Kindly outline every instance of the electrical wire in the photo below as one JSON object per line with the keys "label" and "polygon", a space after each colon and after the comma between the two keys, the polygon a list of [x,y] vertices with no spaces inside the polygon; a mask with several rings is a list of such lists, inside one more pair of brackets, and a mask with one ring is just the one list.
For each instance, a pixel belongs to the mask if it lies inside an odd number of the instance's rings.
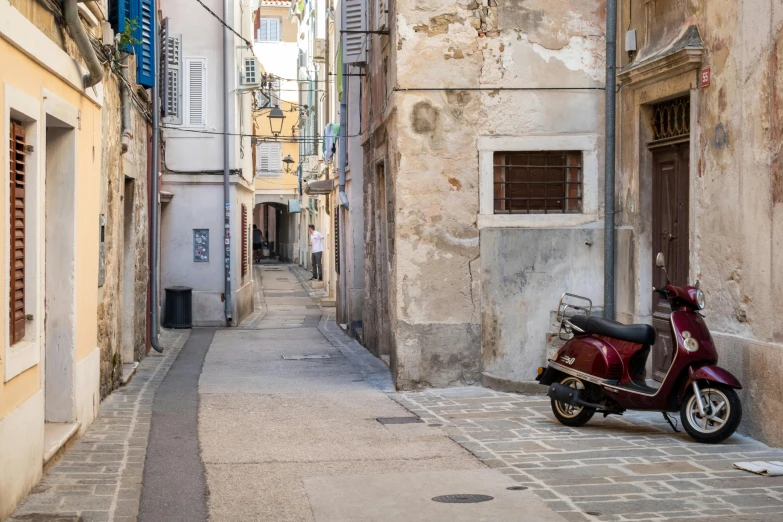
{"label": "electrical wire", "polygon": [[246,43],[249,48],[253,48],[253,44],[247,39],[236,31],[230,26],[220,17],[200,0],[196,0],[197,4],[198,3],[222,25],[227,29],[233,33],[243,41]]}

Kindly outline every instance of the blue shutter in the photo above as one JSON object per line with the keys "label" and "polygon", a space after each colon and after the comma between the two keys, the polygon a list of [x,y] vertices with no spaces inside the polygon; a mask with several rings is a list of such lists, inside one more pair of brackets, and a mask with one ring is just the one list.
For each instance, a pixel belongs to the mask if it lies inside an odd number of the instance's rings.
{"label": "blue shutter", "polygon": [[137,83],[146,87],[155,87],[156,65],[154,62],[154,45],[156,44],[154,40],[155,18],[155,5],[154,0],[124,0],[133,4],[135,8],[130,11],[137,21],[137,29],[136,39],[142,42],[135,46],[137,61]]}
{"label": "blue shutter", "polygon": [[136,0],[110,0],[109,11],[109,21],[115,33],[120,33],[124,31],[126,19],[127,20],[132,18],[131,9],[131,3]]}

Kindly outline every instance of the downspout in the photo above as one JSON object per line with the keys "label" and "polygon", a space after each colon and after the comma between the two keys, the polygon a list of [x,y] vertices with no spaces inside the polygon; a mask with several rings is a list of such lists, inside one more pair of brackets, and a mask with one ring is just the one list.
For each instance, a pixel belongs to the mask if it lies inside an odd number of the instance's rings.
{"label": "downspout", "polygon": [[75,42],[85,61],[88,71],[83,78],[84,88],[88,88],[94,86],[102,80],[104,73],[103,67],[98,59],[85,29],[79,18],[78,11],[78,0],[65,0],[64,5],[64,17],[68,31]]}
{"label": "downspout", "polygon": [[[152,348],[161,354],[164,348],[160,345],[158,340],[159,320],[158,316],[159,312],[158,268],[159,262],[159,175],[160,153],[160,109],[159,90],[156,85],[151,89],[153,130],[152,143],[152,173],[151,177],[152,185],[150,203],[150,225],[152,230],[151,239],[151,261],[149,269],[151,301],[151,313],[149,326],[150,330],[149,334]],[[157,21],[153,25],[153,42],[159,42],[159,27]],[[160,52],[159,45],[154,45],[154,63],[160,63]]]}
{"label": "downspout", "polygon": [[124,154],[128,151],[131,139],[131,134],[130,130],[131,124],[130,97],[128,74],[128,55],[126,54],[120,66],[122,78],[126,81],[120,83],[120,93],[122,113],[121,114],[121,154]]}
{"label": "downspout", "polygon": [[617,21],[617,0],[607,0],[606,43],[605,121],[605,192],[604,285],[604,317],[608,319],[615,319],[615,169],[616,91],[616,43]]}
{"label": "downspout", "polygon": [[231,213],[230,196],[229,143],[229,101],[228,92],[229,64],[229,55],[230,47],[227,42],[229,36],[226,26],[228,22],[228,0],[223,0],[223,19],[224,23],[223,34],[223,130],[224,167],[223,171],[224,213],[224,233],[225,253],[224,282],[225,286],[224,293],[224,310],[226,323],[229,327],[232,322],[231,291],[231,246],[230,217]]}
{"label": "downspout", "polygon": [[[340,113],[339,118],[340,132],[339,141],[340,145],[339,168],[339,197],[342,205],[347,211],[349,208],[349,202],[345,192],[346,180],[347,146],[347,101],[350,82],[347,75],[347,66],[342,63],[342,75],[344,84],[342,96],[340,103]],[[341,240],[340,245],[344,244]]]}

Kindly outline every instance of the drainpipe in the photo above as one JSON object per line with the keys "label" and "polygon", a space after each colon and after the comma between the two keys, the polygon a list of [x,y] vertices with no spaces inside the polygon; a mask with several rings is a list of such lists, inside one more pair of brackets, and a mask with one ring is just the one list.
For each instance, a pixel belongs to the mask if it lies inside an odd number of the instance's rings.
{"label": "drainpipe", "polygon": [[[151,313],[149,326],[150,330],[149,334],[152,348],[161,354],[164,348],[159,343],[158,338],[159,320],[158,316],[159,312],[158,268],[159,260],[159,175],[160,153],[160,109],[159,90],[156,86],[151,89],[153,130],[152,143],[152,174],[151,178],[152,184],[150,203],[150,225],[152,229],[151,240],[151,260],[149,269],[151,302]],[[154,45],[154,63],[160,63],[160,52],[159,45]],[[159,25],[153,23],[154,42],[159,42]]]}
{"label": "drainpipe", "polygon": [[[342,75],[344,84],[343,89],[342,98],[340,102],[340,113],[339,117],[340,121],[340,134],[339,139],[340,145],[339,168],[339,197],[342,205],[347,211],[349,208],[349,202],[345,192],[346,180],[347,146],[347,101],[349,89],[349,83],[347,73],[347,67],[344,63],[342,66]],[[341,246],[344,243],[340,242]]]}
{"label": "drainpipe", "polygon": [[617,0],[607,0],[606,45],[605,120],[605,203],[604,276],[604,317],[608,319],[615,319],[615,168],[615,135],[616,123],[615,119],[616,99],[616,44],[617,22]]}
{"label": "drainpipe", "polygon": [[84,89],[94,86],[102,80],[104,73],[103,67],[99,61],[90,41],[86,31],[79,18],[78,11],[78,0],[65,0],[64,7],[64,16],[67,28],[81,53],[84,59],[89,72],[83,76]]}
{"label": "drainpipe", "polygon": [[121,82],[120,89],[121,105],[122,109],[121,118],[121,154],[124,154],[128,151],[131,139],[130,126],[131,128],[130,93],[128,83],[128,54],[122,60],[120,68],[122,77],[125,81]]}
{"label": "drainpipe", "polygon": [[[229,53],[231,49],[227,42],[229,35],[225,25],[223,31],[223,118],[223,133],[224,167],[223,177],[225,220],[224,224],[225,246],[225,259],[224,276],[225,290],[224,308],[226,324],[230,326],[232,322],[231,291],[231,253],[230,212],[231,208],[230,201],[229,138],[229,99],[228,95],[229,61]],[[223,0],[223,21],[228,25],[228,0]]]}

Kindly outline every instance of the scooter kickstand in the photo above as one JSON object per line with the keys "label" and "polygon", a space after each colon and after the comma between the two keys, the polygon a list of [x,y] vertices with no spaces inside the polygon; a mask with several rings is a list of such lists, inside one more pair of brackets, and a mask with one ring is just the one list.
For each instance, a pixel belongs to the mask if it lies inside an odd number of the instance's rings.
{"label": "scooter kickstand", "polygon": [[676,433],[677,433],[681,432],[677,429],[675,422],[676,424],[676,420],[673,421],[669,414],[665,412],[662,413],[665,419]]}

